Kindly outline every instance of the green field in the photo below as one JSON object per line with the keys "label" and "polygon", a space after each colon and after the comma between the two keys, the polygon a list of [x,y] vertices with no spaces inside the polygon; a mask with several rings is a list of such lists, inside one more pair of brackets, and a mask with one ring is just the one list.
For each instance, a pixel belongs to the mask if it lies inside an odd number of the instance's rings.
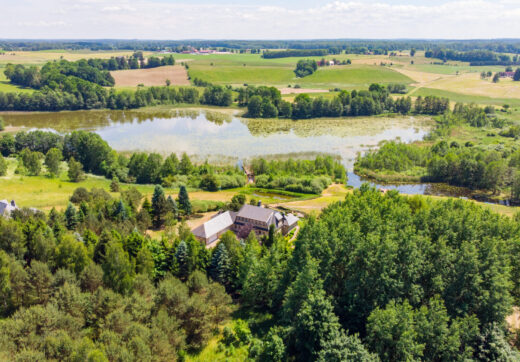
{"label": "green field", "polygon": [[312,75],[302,78],[297,78],[293,71],[293,67],[281,66],[221,65],[217,62],[213,65],[191,65],[189,72],[191,78],[198,78],[217,84],[231,84],[235,85],[248,84],[275,85],[284,87],[290,84],[298,84],[305,88],[316,88],[327,89],[333,87],[339,87],[347,89],[366,89],[371,83],[404,83],[408,84],[412,82],[410,78],[389,68],[371,65],[355,65],[320,68]]}
{"label": "green field", "polygon": [[496,98],[483,96],[471,95],[453,92],[447,90],[443,90],[430,88],[420,88],[410,93],[415,97],[418,96],[422,96],[424,97],[429,95],[441,97],[445,97],[449,98],[452,102],[475,103],[485,105],[490,105],[501,106],[505,104],[508,104],[513,107],[517,107],[520,106],[520,99],[516,98]]}

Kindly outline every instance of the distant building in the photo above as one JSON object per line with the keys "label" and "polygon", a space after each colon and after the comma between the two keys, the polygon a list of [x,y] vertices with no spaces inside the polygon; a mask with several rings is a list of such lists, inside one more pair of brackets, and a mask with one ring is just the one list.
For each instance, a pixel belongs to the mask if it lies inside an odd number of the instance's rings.
{"label": "distant building", "polygon": [[10,203],[6,200],[1,200],[0,203],[0,216],[9,217],[11,213],[12,212],[18,209],[14,200],[13,199]]}
{"label": "distant building", "polygon": [[258,236],[267,235],[272,224],[276,231],[280,231],[285,235],[298,225],[299,218],[292,214],[286,215],[274,210],[262,207],[260,203],[258,206],[250,205],[245,205],[236,213],[229,211],[219,214],[207,222],[192,231],[196,238],[208,245],[219,239],[221,235],[230,230],[234,232],[240,238],[246,238],[252,230]]}
{"label": "distant building", "polygon": [[513,78],[515,73],[516,72],[510,71],[512,72],[499,72],[499,77],[506,78]]}

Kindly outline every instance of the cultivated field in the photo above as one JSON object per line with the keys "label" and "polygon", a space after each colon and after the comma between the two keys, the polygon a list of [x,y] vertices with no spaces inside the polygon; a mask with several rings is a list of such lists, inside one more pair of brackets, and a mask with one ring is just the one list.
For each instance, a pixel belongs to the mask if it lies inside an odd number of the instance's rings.
{"label": "cultivated field", "polygon": [[[408,85],[410,90],[409,95],[413,97],[430,95],[447,96],[454,101],[473,102],[480,104],[501,106],[506,103],[515,106],[520,105],[520,82],[513,82],[509,79],[502,79],[497,83],[480,79],[480,72],[494,72],[503,71],[505,67],[495,66],[485,66],[471,67],[468,63],[452,61],[444,63],[437,59],[424,58],[424,52],[419,52],[412,58],[408,52],[399,52],[394,55],[365,55],[349,54],[331,55],[323,57],[305,57],[317,60],[323,59],[343,61],[350,60],[353,64],[319,68],[313,75],[303,78],[296,78],[293,71],[299,58],[264,59],[258,54],[212,54],[208,55],[176,54],[174,56],[178,64],[185,62],[190,66],[188,72],[181,66],[119,71],[113,72],[117,88],[132,88],[141,84],[146,86],[164,85],[168,78],[172,85],[189,85],[188,76],[216,84],[239,86],[246,84],[277,86],[289,101],[295,94],[303,92],[310,93],[314,96],[322,95],[330,89],[367,89],[371,83],[403,83]],[[41,65],[48,61],[66,59],[71,61],[86,58],[109,58],[115,56],[129,56],[133,52],[115,51],[57,51],[17,52],[7,52],[0,56],[0,91],[14,91],[29,92],[33,91],[8,84],[2,69],[7,63],[16,63],[28,65]],[[152,56],[153,52],[144,52],[144,56]],[[294,89],[295,84],[302,87]]]}
{"label": "cultivated field", "polygon": [[[64,59],[71,61],[74,61],[82,59],[95,58],[108,59],[112,57],[125,56],[129,56],[133,54],[133,51],[76,51],[54,50],[52,51],[23,51],[7,52],[4,54],[0,54],[0,66],[4,65],[8,63],[30,65],[42,65],[49,61]],[[143,56],[149,56],[152,52],[143,52]]]}
{"label": "cultivated field", "polygon": [[135,87],[139,85],[150,86],[164,86],[169,79],[172,85],[189,85],[188,75],[185,67],[178,65],[175,66],[166,66],[154,68],[112,71],[111,74],[115,80],[116,84],[116,87]]}

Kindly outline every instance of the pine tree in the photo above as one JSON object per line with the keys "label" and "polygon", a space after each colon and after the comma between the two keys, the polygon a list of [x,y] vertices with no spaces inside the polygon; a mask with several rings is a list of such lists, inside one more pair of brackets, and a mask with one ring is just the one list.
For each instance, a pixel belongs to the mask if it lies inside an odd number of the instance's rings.
{"label": "pine tree", "polygon": [[214,280],[219,282],[224,285],[226,285],[228,281],[229,263],[229,259],[227,249],[223,243],[219,243],[213,255],[210,266],[210,275]]}
{"label": "pine tree", "polygon": [[190,202],[188,193],[185,186],[181,186],[180,189],[178,197],[179,203],[179,207],[184,211],[186,215],[190,215],[192,212],[192,207],[191,202]]}
{"label": "pine tree", "polygon": [[185,280],[189,274],[188,255],[188,251],[186,242],[183,239],[179,244],[177,248],[175,253],[175,257],[178,267],[178,277],[183,280]]}
{"label": "pine tree", "polygon": [[120,200],[115,211],[115,215],[118,219],[123,220],[127,220],[128,218],[128,214],[126,210],[126,208],[123,201],[121,200]]}
{"label": "pine tree", "polygon": [[166,202],[167,204],[167,212],[171,212],[175,218],[178,214],[178,208],[176,203],[174,199],[170,196],[169,195]]}
{"label": "pine tree", "polygon": [[154,193],[152,199],[152,208],[153,224],[155,228],[159,228],[163,225],[164,221],[164,217],[167,211],[166,206],[166,200],[163,188],[159,184],[155,188]]}
{"label": "pine tree", "polygon": [[65,212],[66,223],[66,227],[70,230],[74,230],[78,222],[76,209],[75,208],[70,202]]}

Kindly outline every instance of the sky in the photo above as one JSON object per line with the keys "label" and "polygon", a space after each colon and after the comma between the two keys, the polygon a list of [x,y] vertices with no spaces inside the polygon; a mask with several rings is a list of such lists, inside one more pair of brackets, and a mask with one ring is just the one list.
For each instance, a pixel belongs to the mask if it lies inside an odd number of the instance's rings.
{"label": "sky", "polygon": [[158,39],[170,40],[191,39],[316,39],[361,38],[393,39],[398,38],[444,39],[459,39],[520,38],[520,0],[378,0],[374,1],[364,0],[288,0],[284,1],[266,0],[88,0],[0,0],[1,17],[0,26],[0,38],[17,39]]}

